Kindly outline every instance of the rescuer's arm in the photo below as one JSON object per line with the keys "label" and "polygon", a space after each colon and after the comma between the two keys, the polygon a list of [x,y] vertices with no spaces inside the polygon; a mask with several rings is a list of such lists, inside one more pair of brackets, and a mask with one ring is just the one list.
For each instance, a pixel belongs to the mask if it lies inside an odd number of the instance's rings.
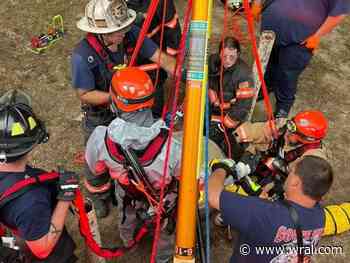
{"label": "rescuer's arm", "polygon": [[96,90],[89,90],[77,89],[77,95],[81,102],[85,104],[96,105],[108,105],[110,102],[110,94],[107,92]]}
{"label": "rescuer's arm", "polygon": [[[59,186],[59,190],[57,198],[58,202],[54,210],[52,215],[49,229],[47,233],[43,236],[36,240],[28,241],[27,239],[26,243],[34,255],[40,259],[44,259],[49,256],[52,251],[56,245],[62,233],[64,226],[65,221],[68,213],[69,207],[71,203],[75,198],[76,191],[79,186],[79,180],[78,175],[72,172],[64,171],[60,172]],[[42,216],[39,214],[35,216]]]}
{"label": "rescuer's arm", "polygon": [[157,63],[158,61],[159,55],[161,55],[160,62],[160,66],[169,74],[173,76],[174,74],[176,63],[176,59],[173,57],[157,49],[154,53],[149,59],[153,62]]}

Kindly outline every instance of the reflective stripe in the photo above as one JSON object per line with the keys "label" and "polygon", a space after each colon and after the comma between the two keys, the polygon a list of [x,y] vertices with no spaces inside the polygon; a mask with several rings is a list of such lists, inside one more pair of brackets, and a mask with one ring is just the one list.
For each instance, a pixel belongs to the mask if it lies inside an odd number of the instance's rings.
{"label": "reflective stripe", "polygon": [[161,25],[157,26],[150,32],[146,34],[148,35],[145,35],[149,38],[152,38],[160,29],[161,27],[159,26]]}
{"label": "reflective stripe", "polygon": [[174,48],[167,47],[166,49],[166,53],[172,56],[174,56],[178,54],[178,50],[176,49],[172,49]]}
{"label": "reflective stripe", "polygon": [[165,23],[165,26],[171,28],[175,28],[177,24],[178,18],[178,16],[176,12],[174,16],[169,22]]}
{"label": "reflective stripe", "polygon": [[[176,27],[178,19],[178,15],[176,13],[173,18],[168,22],[164,24],[164,26],[170,28],[174,29]],[[152,38],[161,28],[161,25],[156,26],[151,32],[150,32],[146,35],[148,38]]]}
{"label": "reflective stripe", "polygon": [[209,88],[208,93],[209,99],[211,103],[215,103],[218,102],[219,99],[218,98],[216,91],[213,91],[215,90]]}
{"label": "reflective stripe", "polygon": [[248,136],[245,130],[242,126],[243,125],[239,126],[235,131],[235,134],[237,134],[239,139],[239,142],[249,142],[248,137]]}
{"label": "reflective stripe", "polygon": [[241,87],[237,90],[236,97],[238,99],[246,99],[251,98],[255,96],[256,89],[247,87],[242,87],[241,89]]}
{"label": "reflective stripe", "polygon": [[224,118],[224,123],[225,127],[231,128],[235,128],[239,123],[240,122],[231,119],[227,113],[226,116]]}
{"label": "reflective stripe", "polygon": [[100,186],[92,186],[86,179],[85,177],[84,179],[84,185],[88,191],[88,192],[93,193],[103,193],[109,190],[111,186],[111,184],[112,183],[108,182],[107,183]]}
{"label": "reflective stripe", "polygon": [[211,117],[211,121],[220,122],[221,124],[221,116],[216,115],[212,115]]}
{"label": "reflective stripe", "polygon": [[248,81],[243,81],[245,82],[240,82],[239,85],[239,89],[242,88],[248,88],[250,86]]}

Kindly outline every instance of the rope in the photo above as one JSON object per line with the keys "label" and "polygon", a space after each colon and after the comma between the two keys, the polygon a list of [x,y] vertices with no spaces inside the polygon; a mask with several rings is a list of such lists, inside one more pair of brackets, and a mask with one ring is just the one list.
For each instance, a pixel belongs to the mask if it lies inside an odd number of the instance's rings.
{"label": "rope", "polygon": [[256,40],[254,24],[254,20],[248,0],[243,0],[243,4],[244,10],[248,24],[248,29],[250,38],[252,45],[252,52],[257,68],[258,76],[261,82],[264,100],[265,107],[267,114],[269,126],[271,130],[271,133],[275,139],[278,137],[274,122],[273,110],[272,109],[271,103],[269,99],[268,93],[265,81],[259,54],[258,51]]}
{"label": "rope", "polygon": [[159,206],[157,210],[156,221],[156,226],[154,234],[154,238],[152,246],[151,263],[155,262],[157,252],[157,248],[160,235],[161,211],[162,206],[163,207],[164,192],[165,184],[165,177],[168,171],[168,166],[172,139],[174,127],[174,121],[179,94],[181,78],[182,78],[181,69],[184,61],[185,53],[186,40],[189,29],[190,20],[192,8],[192,0],[189,0],[187,6],[184,18],[183,27],[183,31],[180,42],[179,48],[180,52],[178,53],[177,58],[175,70],[175,94],[172,107],[170,124],[169,127],[169,132],[166,151],[166,155],[163,168],[163,174],[160,185],[161,186],[160,193],[160,197]]}
{"label": "rope", "polygon": [[134,50],[129,64],[130,67],[134,65],[136,61],[137,56],[142,45],[145,37],[147,33],[152,20],[156,11],[159,1],[160,0],[152,0],[147,12],[147,15],[144,22],[142,27]]}
{"label": "rope", "polygon": [[[220,111],[221,123],[224,133],[225,142],[227,146],[228,152],[228,158],[231,158],[232,154],[231,144],[229,139],[228,136],[226,128],[224,124],[224,110],[220,103]],[[221,62],[220,65],[220,83],[219,87],[220,95],[220,99],[222,103],[224,102],[223,89],[223,70],[224,72],[223,63],[223,47],[220,52],[220,58]],[[224,23],[224,27],[221,36],[221,43],[223,43],[226,35],[227,28],[227,24],[228,6],[227,1],[225,1],[224,13],[224,17],[223,21]]]}
{"label": "rope", "polygon": [[[209,98],[210,97],[206,96],[206,102],[205,106],[206,108],[205,115],[206,119],[205,124],[206,131],[205,138],[205,160],[204,158],[205,166],[205,174],[204,179],[205,187],[204,192],[205,190],[205,218],[206,244],[206,263],[210,263],[210,214],[208,198],[209,198],[208,191],[209,170],[208,172],[209,164],[209,145],[209,117],[210,119],[209,112]],[[207,95],[209,90],[208,81],[207,83]]]}

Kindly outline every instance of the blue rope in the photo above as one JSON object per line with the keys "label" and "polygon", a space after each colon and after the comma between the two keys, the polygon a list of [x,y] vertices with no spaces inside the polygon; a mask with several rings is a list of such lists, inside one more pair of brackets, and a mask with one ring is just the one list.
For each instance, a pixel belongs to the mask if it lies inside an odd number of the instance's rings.
{"label": "blue rope", "polygon": [[209,108],[208,87],[208,82],[207,85],[205,109],[205,126],[206,130],[205,135],[205,160],[204,158],[205,164],[205,175],[204,179],[205,187],[205,221],[206,243],[206,263],[210,263],[210,217],[209,219],[210,213],[208,199],[208,185],[209,173],[208,169],[209,157],[208,147],[209,139]]}

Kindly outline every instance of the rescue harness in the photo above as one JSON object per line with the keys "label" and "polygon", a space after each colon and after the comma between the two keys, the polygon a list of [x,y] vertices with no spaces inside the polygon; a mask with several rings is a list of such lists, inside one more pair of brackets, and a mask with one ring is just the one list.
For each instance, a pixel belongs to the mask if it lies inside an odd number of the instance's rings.
{"label": "rescue harness", "polygon": [[[91,231],[87,214],[85,209],[85,205],[83,196],[79,189],[78,189],[76,193],[76,198],[73,203],[75,207],[76,215],[78,216],[79,224],[79,228],[80,232],[84,239],[87,246],[97,255],[109,259],[122,256],[129,250],[133,248],[136,244],[140,242],[143,237],[148,233],[152,221],[147,221],[143,224],[135,235],[134,239],[128,244],[128,247],[121,247],[112,249],[108,249],[100,247],[95,240],[93,236]],[[22,195],[33,188],[46,183],[55,182],[58,180],[59,176],[58,172],[47,172],[49,173],[44,173],[21,180],[13,184],[2,193],[0,193],[0,208]],[[0,231],[2,235],[5,231]]]}
{"label": "rescue harness", "polygon": [[[124,166],[124,167],[128,172],[128,184],[119,183],[125,192],[125,195],[123,199],[123,216],[122,223],[125,219],[125,210],[128,205],[131,205],[134,200],[142,201],[148,205],[152,209],[158,206],[160,199],[160,192],[154,188],[149,180],[144,168],[145,167],[151,165],[160,153],[168,138],[168,130],[163,127],[160,132],[148,145],[144,150],[138,151],[129,148],[125,149],[118,144],[112,141],[106,131],[105,138],[105,144],[107,148],[107,151],[112,160]],[[162,212],[162,219],[171,219],[176,206],[174,201],[173,203],[165,206]],[[165,190],[165,196],[173,190],[171,189],[177,189],[174,186],[176,180],[174,178]],[[146,211],[139,212],[143,214],[142,218],[150,217]]]}

